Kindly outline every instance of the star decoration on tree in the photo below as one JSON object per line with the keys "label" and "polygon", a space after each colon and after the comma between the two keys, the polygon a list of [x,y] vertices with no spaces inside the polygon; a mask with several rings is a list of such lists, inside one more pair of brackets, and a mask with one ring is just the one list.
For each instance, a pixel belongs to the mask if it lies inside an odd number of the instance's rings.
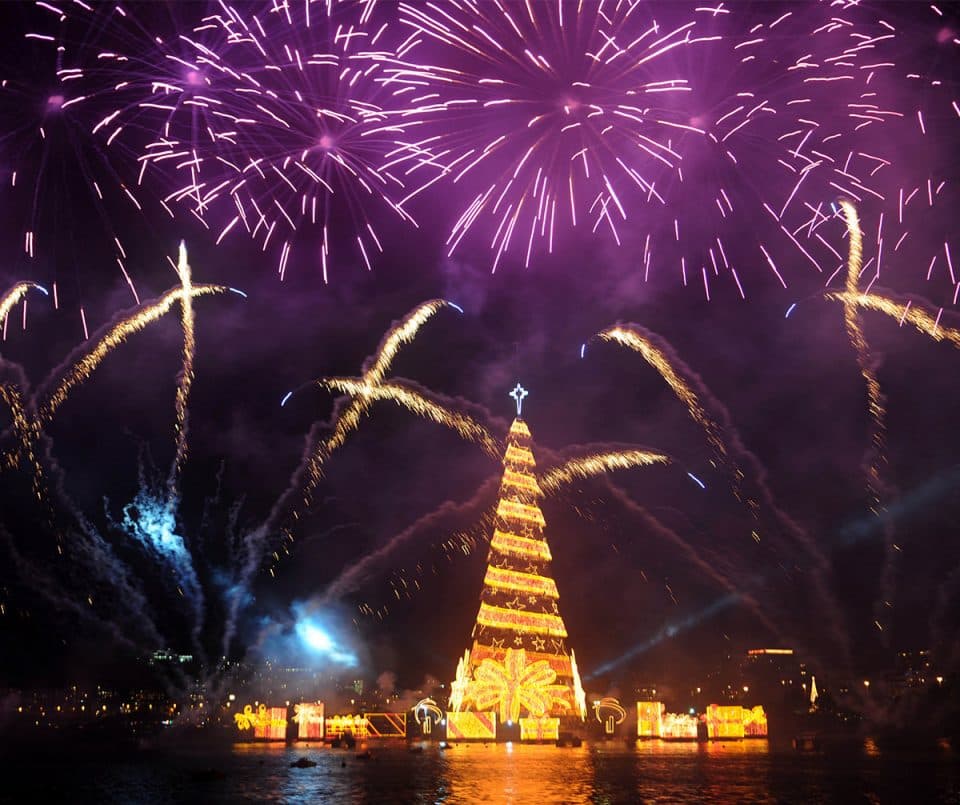
{"label": "star decoration on tree", "polygon": [[535,637],[532,639],[532,643],[535,650],[539,651],[543,651],[546,646],[546,641],[541,637]]}
{"label": "star decoration on tree", "polygon": [[517,416],[520,417],[522,412],[522,403],[526,396],[530,393],[520,385],[519,381],[516,386],[509,394],[516,402],[517,412]]}

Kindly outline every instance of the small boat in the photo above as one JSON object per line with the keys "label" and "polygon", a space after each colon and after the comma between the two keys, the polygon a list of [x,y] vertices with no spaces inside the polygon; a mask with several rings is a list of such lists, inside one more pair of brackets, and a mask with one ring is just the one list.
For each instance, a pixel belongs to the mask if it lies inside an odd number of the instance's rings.
{"label": "small boat", "polygon": [[291,763],[290,766],[292,768],[309,768],[317,766],[316,762],[306,757],[301,757],[296,761]]}
{"label": "small boat", "polygon": [[356,758],[363,760],[370,760],[373,756],[370,750],[365,750],[356,754]]}

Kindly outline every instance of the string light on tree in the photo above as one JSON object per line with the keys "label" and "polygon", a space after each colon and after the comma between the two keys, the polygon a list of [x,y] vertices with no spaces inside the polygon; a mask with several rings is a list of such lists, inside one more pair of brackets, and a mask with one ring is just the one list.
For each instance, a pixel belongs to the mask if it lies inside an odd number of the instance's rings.
{"label": "string light on tree", "polygon": [[502,721],[516,721],[522,716],[535,719],[547,717],[586,717],[586,703],[573,652],[566,647],[567,630],[559,611],[559,594],[550,569],[552,558],[544,533],[546,523],[538,503],[543,494],[537,478],[535,461],[530,447],[531,431],[521,418],[522,404],[528,393],[519,383],[508,395],[515,400],[517,415],[507,436],[502,482],[479,610],[473,632],[473,645],[459,661],[450,703],[452,711],[496,711]]}

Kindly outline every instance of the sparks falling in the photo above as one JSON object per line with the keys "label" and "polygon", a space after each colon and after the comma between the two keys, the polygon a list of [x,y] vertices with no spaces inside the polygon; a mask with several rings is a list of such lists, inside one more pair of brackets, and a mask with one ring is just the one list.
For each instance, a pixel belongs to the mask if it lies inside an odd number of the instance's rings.
{"label": "sparks falling", "polygon": [[546,492],[556,492],[564,485],[576,480],[602,475],[612,471],[629,469],[637,467],[669,464],[670,460],[666,455],[644,450],[621,450],[594,454],[572,459],[542,475],[539,479],[540,487]]}
{"label": "sparks falling", "polygon": [[187,258],[186,245],[181,241],[179,247],[178,260],[176,270],[181,283],[180,301],[183,336],[182,363],[175,399],[175,453],[167,483],[171,507],[176,498],[179,476],[186,460],[188,448],[188,403],[194,374],[195,336],[195,322],[193,310],[193,291],[191,271]]}

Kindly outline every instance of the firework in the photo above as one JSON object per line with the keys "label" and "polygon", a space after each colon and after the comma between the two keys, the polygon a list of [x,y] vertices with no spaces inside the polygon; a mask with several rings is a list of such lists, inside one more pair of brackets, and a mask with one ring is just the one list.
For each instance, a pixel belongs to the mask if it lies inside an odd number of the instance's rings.
{"label": "firework", "polygon": [[[645,333],[639,328],[616,326],[602,331],[597,336],[603,340],[615,342],[636,352],[661,375],[679,400],[686,406],[690,416],[704,431],[708,441],[719,459],[725,464],[729,464],[730,458],[720,425],[709,415],[703,403],[691,384],[679,372],[664,348],[657,344],[651,334]],[[735,464],[732,468],[732,474],[737,483],[735,490],[739,496],[739,481],[744,475]]]}
{"label": "firework", "polygon": [[[58,408],[62,405],[73,388],[87,380],[108,354],[126,341],[128,337],[163,317],[176,304],[181,303],[185,289],[179,287],[168,291],[155,301],[145,304],[106,328],[105,332],[91,349],[87,350],[73,363],[69,362],[51,374],[51,379],[46,382],[37,393],[37,412],[42,425],[49,422]],[[206,284],[190,285],[190,297],[213,295],[229,292],[241,293],[225,286]]]}
{"label": "firework", "polygon": [[[267,6],[245,18],[226,4],[202,22],[202,29],[220,25],[226,44],[219,50],[198,47],[197,59],[204,58],[216,72],[217,102],[211,147],[178,162],[190,179],[165,200],[185,204],[195,213],[205,217],[209,208],[224,209],[216,237],[218,243],[235,230],[246,230],[264,251],[276,249],[278,274],[284,278],[295,244],[313,230],[319,243],[313,250],[326,281],[332,242],[344,229],[339,219],[352,219],[349,236],[355,258],[370,270],[374,254],[384,251],[375,209],[385,210],[412,225],[414,219],[397,203],[404,186],[400,173],[418,159],[402,148],[402,124],[387,119],[396,90],[384,86],[384,71],[394,58],[386,39],[386,25],[375,27],[370,23],[371,3],[355,9],[339,3],[317,8],[305,3]],[[198,166],[212,174],[212,180],[197,180]]]}
{"label": "firework", "polygon": [[[690,89],[687,80],[672,67],[669,57],[701,41],[694,20],[661,29],[642,4],[484,3],[463,0],[428,6],[400,3],[401,20],[430,44],[422,58],[418,49],[394,72],[392,79],[416,96],[417,104],[399,117],[429,132],[412,145],[414,149],[431,149],[453,184],[476,180],[477,189],[450,233],[447,243],[451,255],[479,220],[489,219],[494,270],[513,244],[528,266],[535,251],[552,251],[560,228],[583,224],[594,231],[601,228],[619,244],[620,230],[628,219],[627,199],[631,194],[659,198],[657,187],[663,174],[677,171],[681,157],[670,139],[682,133],[703,134],[667,105],[665,95],[682,95]],[[434,50],[438,56],[429,63],[413,63],[412,58],[429,59]]]}
{"label": "firework", "polygon": [[539,480],[541,488],[548,492],[555,492],[564,485],[578,479],[582,479],[604,474],[611,471],[671,463],[667,455],[643,450],[621,450],[593,454],[569,460],[562,465],[543,474]]}
{"label": "firework", "polygon": [[175,499],[177,480],[186,458],[187,452],[188,402],[194,374],[193,364],[196,346],[195,341],[195,324],[192,301],[193,300],[191,271],[188,263],[185,244],[181,241],[177,266],[177,273],[181,283],[180,305],[183,334],[182,366],[178,381],[175,404],[175,421],[176,447],[168,481],[169,493],[171,500]]}
{"label": "firework", "polygon": [[25,297],[28,292],[32,289],[38,290],[45,294],[48,293],[45,288],[35,283],[29,282],[20,282],[15,284],[6,292],[0,298],[0,321],[5,322],[12,308]]}
{"label": "firework", "polygon": [[960,330],[946,326],[940,323],[944,308],[939,308],[935,316],[911,300],[906,303],[875,294],[868,294],[857,291],[853,293],[845,292],[831,292],[826,295],[827,299],[841,302],[845,307],[851,306],[882,313],[897,321],[901,326],[905,323],[912,325],[917,331],[937,342],[947,341],[955,347],[960,349]]}
{"label": "firework", "polygon": [[44,501],[43,492],[44,488],[43,471],[35,448],[39,435],[39,426],[26,407],[20,390],[15,384],[0,383],[0,396],[10,412],[14,433],[19,443],[18,449],[5,457],[5,462],[10,469],[14,468],[20,459],[24,459],[31,469],[33,477],[33,492],[38,501]]}
{"label": "firework", "polygon": [[19,50],[14,62],[22,68],[0,82],[0,175],[12,225],[19,229],[20,247],[35,274],[50,288],[56,307],[64,300],[63,273],[66,267],[75,267],[65,293],[76,297],[85,334],[84,289],[92,279],[76,268],[76,254],[87,254],[100,263],[117,267],[137,304],[140,298],[127,266],[128,255],[117,220],[139,214],[144,206],[135,187],[135,162],[128,163],[132,176],[125,176],[119,153],[109,153],[93,132],[99,88],[89,86],[84,68],[85,53],[83,43],[95,36],[93,26],[78,4],[65,11],[43,2],[33,6],[32,22],[13,46]]}
{"label": "firework", "polygon": [[[867,389],[868,411],[872,425],[870,437],[871,447],[866,467],[868,486],[875,512],[879,514],[882,506],[881,498],[886,489],[881,473],[880,465],[886,463],[885,454],[886,433],[884,399],[868,345],[864,335],[858,305],[847,303],[844,307],[845,329]],[[844,297],[849,298],[856,297],[862,268],[863,244],[862,232],[854,203],[841,199],[840,204],[846,222],[849,239],[849,246]]]}
{"label": "firework", "polygon": [[308,451],[301,466],[305,473],[305,483],[303,491],[303,500],[306,505],[309,501],[313,491],[322,476],[322,466],[327,457],[344,444],[349,433],[355,430],[375,399],[374,391],[382,382],[393,360],[401,347],[412,342],[422,326],[442,308],[447,306],[460,309],[445,300],[436,299],[423,303],[387,332],[372,359],[367,362],[362,375],[357,382],[357,387],[363,391],[362,395],[354,396],[336,415],[332,434],[325,441],[319,442]]}
{"label": "firework", "polygon": [[[367,406],[374,401],[391,401],[420,417],[431,420],[455,431],[465,440],[477,443],[492,457],[498,458],[500,450],[497,442],[485,428],[468,416],[451,410],[427,398],[424,394],[395,382],[373,384],[350,378],[325,378],[318,381],[318,385],[363,401]],[[343,441],[348,431],[358,427],[360,413],[347,420],[341,414],[336,435],[326,442],[328,452],[332,451],[332,445]]]}

